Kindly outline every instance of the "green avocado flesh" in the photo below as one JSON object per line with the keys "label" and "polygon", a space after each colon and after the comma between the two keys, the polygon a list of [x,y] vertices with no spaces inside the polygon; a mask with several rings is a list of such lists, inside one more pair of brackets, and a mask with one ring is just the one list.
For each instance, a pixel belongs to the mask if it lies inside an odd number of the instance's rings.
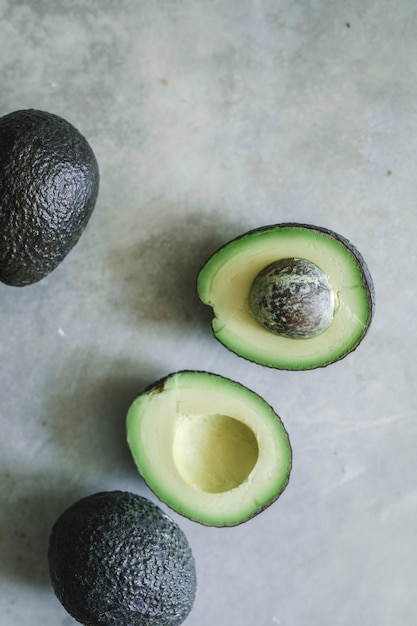
{"label": "green avocado flesh", "polygon": [[[260,228],[249,232],[226,244],[207,261],[198,275],[197,288],[201,302],[212,307],[214,314],[212,325],[215,337],[230,350],[247,359],[269,367],[291,370],[303,370],[326,366],[344,357],[355,349],[365,336],[372,319],[374,308],[374,286],[368,269],[362,256],[349,241],[332,231],[316,226],[289,223]],[[251,300],[251,289],[259,274],[272,264],[284,259],[301,259],[313,264],[323,273],[329,286],[328,309],[323,313],[324,327],[316,334],[304,333],[301,325],[298,337],[297,328],[293,323],[293,335],[287,336],[283,327],[276,332],[264,326]],[[306,309],[304,319],[312,318],[311,313]],[[265,293],[257,300],[266,302]]]}
{"label": "green avocado flesh", "polygon": [[132,404],[127,414],[127,438],[133,458],[143,478],[156,495],[174,510],[192,520],[211,526],[232,526],[251,518],[277,499],[287,485],[291,469],[292,454],[288,435],[278,415],[260,396],[240,384],[216,374],[196,371],[184,371],[170,375],[144,391]]}
{"label": "green avocado flesh", "polygon": [[191,611],[196,594],[196,574],[194,558],[187,540],[180,527],[157,506],[146,498],[128,492],[108,491],[90,495],[76,502],[62,513],[53,526],[50,537],[48,555],[51,583],[58,598],[69,614],[84,625],[93,626],[180,626]]}
{"label": "green avocado flesh", "polygon": [[99,189],[99,170],[93,150],[77,129],[61,117],[47,112],[30,109],[16,111],[0,118],[0,281],[13,286],[25,286],[41,280],[60,264],[80,238],[94,208]]}

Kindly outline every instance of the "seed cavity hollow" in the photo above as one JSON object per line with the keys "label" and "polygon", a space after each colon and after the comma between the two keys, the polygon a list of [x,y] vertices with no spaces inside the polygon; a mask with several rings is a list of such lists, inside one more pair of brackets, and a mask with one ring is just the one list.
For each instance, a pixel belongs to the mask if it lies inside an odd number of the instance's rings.
{"label": "seed cavity hollow", "polygon": [[235,418],[221,414],[208,414],[204,415],[179,415],[173,443],[173,452],[174,462],[179,473],[185,482],[199,490],[210,493],[220,493],[229,491],[241,485],[248,477],[257,462],[259,453],[257,441],[254,433],[247,425]]}

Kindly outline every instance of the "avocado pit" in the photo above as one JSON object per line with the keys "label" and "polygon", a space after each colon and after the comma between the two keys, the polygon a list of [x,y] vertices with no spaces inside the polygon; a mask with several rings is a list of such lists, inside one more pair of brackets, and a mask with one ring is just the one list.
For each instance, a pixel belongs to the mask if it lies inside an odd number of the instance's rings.
{"label": "avocado pit", "polygon": [[267,266],[258,274],[252,284],[249,295],[249,300],[252,312],[256,320],[272,333],[293,339],[308,339],[324,332],[329,326],[333,319],[335,303],[334,292],[326,274],[314,263],[306,259],[300,258],[284,258],[276,261]]}

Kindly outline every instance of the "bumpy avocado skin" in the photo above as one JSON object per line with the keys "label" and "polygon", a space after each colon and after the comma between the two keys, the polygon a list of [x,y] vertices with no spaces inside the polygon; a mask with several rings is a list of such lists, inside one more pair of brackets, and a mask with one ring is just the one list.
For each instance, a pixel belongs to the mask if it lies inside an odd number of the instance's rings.
{"label": "bumpy avocado skin", "polygon": [[95,205],[99,188],[99,168],[93,151],[86,139],[74,126],[59,116],[43,111],[29,109],[12,112],[0,118],[0,281],[13,286],[25,286],[39,281],[57,267],[78,241],[89,219]]}
{"label": "bumpy avocado skin", "polygon": [[58,598],[68,612],[78,621],[87,626],[180,626],[192,609],[196,591],[196,575],[194,559],[186,537],[176,523],[157,506],[147,499],[132,493],[116,491],[93,494],[74,503],[58,518],[51,532],[48,556],[52,586]]}

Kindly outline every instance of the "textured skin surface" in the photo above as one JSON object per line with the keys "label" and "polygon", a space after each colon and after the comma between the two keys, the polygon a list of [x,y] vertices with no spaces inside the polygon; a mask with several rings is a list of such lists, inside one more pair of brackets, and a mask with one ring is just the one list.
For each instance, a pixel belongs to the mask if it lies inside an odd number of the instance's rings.
{"label": "textured skin surface", "polygon": [[251,288],[250,295],[250,304],[256,319],[266,328],[272,332],[292,338],[300,339],[312,337],[324,331],[333,320],[334,302],[331,286],[325,273],[313,263],[305,259],[282,259],[264,268],[256,278]]}
{"label": "textured skin surface", "polygon": [[63,513],[53,527],[50,539],[49,560],[52,585],[58,598],[69,613],[78,621],[87,626],[177,626],[185,620],[193,605],[196,589],[195,563],[187,539],[179,527],[154,504],[145,498],[126,492],[115,491],[95,494],[77,502]]}
{"label": "textured skin surface", "polygon": [[23,286],[39,281],[54,269],[64,258],[77,242],[87,223],[95,204],[99,186],[99,170],[93,151],[84,137],[69,123],[60,117],[46,112],[31,109],[13,112],[0,118],[0,281],[15,286]]}

